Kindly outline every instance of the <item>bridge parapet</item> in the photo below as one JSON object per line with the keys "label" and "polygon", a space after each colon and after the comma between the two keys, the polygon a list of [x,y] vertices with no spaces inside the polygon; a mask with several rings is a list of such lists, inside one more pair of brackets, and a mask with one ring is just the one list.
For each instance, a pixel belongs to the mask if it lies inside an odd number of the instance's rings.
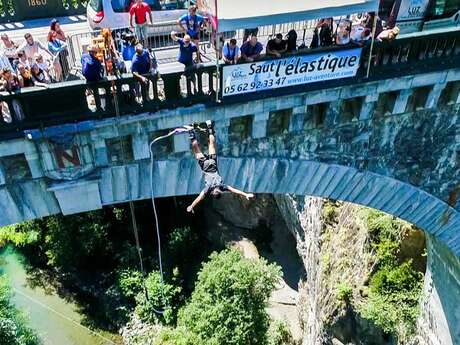
{"label": "bridge parapet", "polygon": [[[29,88],[13,94],[1,93],[0,100],[6,103],[11,114],[7,120],[12,122],[0,122],[0,138],[6,139],[23,136],[23,130],[94,119],[114,117],[116,108],[120,110],[121,116],[147,112],[154,113],[162,109],[169,109],[196,104],[217,105],[227,105],[241,102],[241,96],[219,97],[220,101],[216,103],[216,91],[222,89],[222,80],[217,80],[216,67],[208,65],[195,70],[196,86],[192,85],[191,78],[185,78],[182,72],[161,74],[161,78],[149,76],[149,88],[142,84],[138,99],[134,96],[139,85],[131,75],[124,75],[117,78],[113,77],[98,83],[87,83],[83,81],[75,81],[53,85],[48,89]],[[350,85],[359,85],[366,82],[386,79],[391,83],[404,82],[404,77],[416,74],[440,71],[460,66],[460,30],[401,39],[390,42],[377,42],[374,48],[369,77],[367,77],[368,66],[369,46],[363,47],[361,64],[355,77],[318,82],[266,91],[261,91],[244,95],[246,101],[317,90]],[[301,52],[297,55],[324,53],[334,53],[351,49],[347,46]],[[90,92],[93,96],[87,97]]]}

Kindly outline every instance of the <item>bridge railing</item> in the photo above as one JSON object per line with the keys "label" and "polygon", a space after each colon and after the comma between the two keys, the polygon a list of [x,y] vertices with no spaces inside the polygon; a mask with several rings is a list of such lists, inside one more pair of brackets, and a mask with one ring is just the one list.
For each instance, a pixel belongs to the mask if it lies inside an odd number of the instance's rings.
{"label": "bridge railing", "polygon": [[[0,138],[11,138],[23,136],[23,129],[41,128],[54,125],[115,116],[117,108],[120,114],[153,113],[163,108],[172,108],[200,103],[215,104],[218,81],[215,65],[207,64],[187,73],[181,72],[166,73],[159,76],[147,75],[149,83],[145,84],[138,81],[130,74],[110,78],[97,83],[88,83],[80,80],[51,85],[47,89],[37,88],[25,88],[16,93],[0,93],[3,121],[0,117]],[[369,79],[366,78],[369,50],[368,46],[364,48],[360,67],[356,76],[352,78],[332,80],[289,87],[274,90],[254,92],[243,96],[245,101],[267,97],[279,97],[280,95],[360,83],[370,80],[382,79],[458,67],[460,66],[460,31],[397,40],[392,42],[376,42],[372,57]],[[223,103],[241,102],[242,95],[222,98]],[[351,48],[343,47],[324,48],[322,52],[329,52]],[[297,54],[309,54],[308,50]],[[313,54],[319,50],[312,50]]]}

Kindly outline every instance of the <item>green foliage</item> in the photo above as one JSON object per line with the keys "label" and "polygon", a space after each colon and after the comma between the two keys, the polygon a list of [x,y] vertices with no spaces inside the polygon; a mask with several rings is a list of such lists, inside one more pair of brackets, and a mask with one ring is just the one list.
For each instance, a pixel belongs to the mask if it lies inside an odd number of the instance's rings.
{"label": "green foliage", "polygon": [[36,334],[28,327],[26,318],[10,303],[11,291],[6,276],[0,275],[0,345],[38,345],[40,342]]}
{"label": "green foliage", "polygon": [[410,225],[405,222],[378,211],[365,209],[363,215],[367,222],[368,228],[372,236],[372,246],[376,252],[376,259],[377,269],[372,276],[369,283],[369,293],[368,300],[359,308],[362,316],[372,321],[386,332],[397,336],[399,343],[404,343],[414,334],[416,321],[419,311],[419,301],[423,285],[423,273],[415,270],[410,259],[402,263],[398,258],[398,253],[403,235]]}
{"label": "green foliage", "polygon": [[[158,321],[167,325],[172,325],[176,322],[178,309],[181,304],[181,289],[177,284],[171,283],[165,282],[162,289],[161,280],[161,275],[157,270],[149,274],[145,281],[146,291],[140,291],[136,297],[136,312],[142,320],[154,323]],[[157,313],[157,311],[163,311],[162,315]]]}
{"label": "green foliage", "polygon": [[[27,226],[15,225],[11,225],[0,228],[0,248],[5,246],[10,243],[16,247],[23,247],[34,243],[38,240],[39,234],[38,230]],[[31,223],[30,221],[25,223]]]}
{"label": "green foliage", "polygon": [[190,332],[184,327],[177,327],[173,329],[169,328],[162,330],[160,334],[156,340],[154,344],[157,345],[198,345],[203,344],[203,341],[196,335]]}
{"label": "green foliage", "polygon": [[198,251],[199,243],[198,235],[191,230],[190,227],[186,227],[182,228],[174,229],[169,235],[167,246],[168,252],[168,256],[171,266],[178,267],[181,273],[186,271],[187,267],[192,259],[192,255],[196,255],[195,253]]}
{"label": "green foliage", "polygon": [[283,321],[276,321],[271,323],[268,333],[268,345],[288,345],[295,344],[291,334],[289,327],[287,323]]}
{"label": "green foliage", "polygon": [[117,282],[120,289],[124,296],[129,299],[133,299],[143,290],[142,283],[143,278],[141,272],[133,270],[122,270],[118,275],[118,280]]}
{"label": "green foliage", "polygon": [[229,344],[240,345],[267,344],[267,332],[269,325],[269,319],[265,309],[267,301],[278,280],[281,276],[281,271],[279,267],[273,264],[269,264],[264,260],[255,260],[245,259],[240,252],[233,250],[225,250],[219,253],[213,253],[210,257],[210,261],[205,264],[199,274],[197,283],[189,304],[180,311],[178,323],[202,339],[207,345]]}
{"label": "green foliage", "polygon": [[352,287],[350,287],[348,283],[344,282],[343,282],[339,284],[337,288],[337,299],[340,301],[346,302],[346,303],[350,302],[353,296],[353,291]]}

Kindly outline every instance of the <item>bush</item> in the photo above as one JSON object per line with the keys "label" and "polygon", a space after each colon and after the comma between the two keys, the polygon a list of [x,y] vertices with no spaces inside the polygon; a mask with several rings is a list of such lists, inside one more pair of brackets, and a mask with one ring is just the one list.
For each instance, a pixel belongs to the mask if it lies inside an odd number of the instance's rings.
{"label": "bush", "polygon": [[174,329],[168,328],[161,331],[159,335],[154,344],[157,345],[200,345],[204,342],[196,335],[190,332],[184,327],[178,327]]}
{"label": "bush", "polygon": [[270,327],[268,333],[268,345],[289,345],[294,344],[294,341],[287,323],[283,321],[275,321],[270,324]]}
{"label": "bush", "polygon": [[40,342],[38,336],[26,325],[27,319],[10,303],[11,291],[6,276],[0,275],[0,345],[38,345]]}
{"label": "bush", "polygon": [[163,288],[161,284],[161,277],[159,272],[155,271],[149,274],[145,281],[145,284],[147,296],[145,295],[145,291],[140,291],[136,297],[136,312],[143,321],[154,323],[158,321],[167,325],[172,325],[176,323],[178,309],[181,304],[181,289],[178,285],[164,282]]}
{"label": "bush", "polygon": [[206,344],[213,345],[221,344],[238,345],[266,344],[269,319],[265,309],[269,297],[281,275],[281,271],[279,267],[273,264],[269,264],[264,260],[257,260],[245,259],[240,252],[233,250],[225,250],[219,253],[213,253],[210,257],[210,261],[204,265],[198,276],[198,280],[189,304],[180,311],[178,324],[183,326],[203,340]]}
{"label": "bush", "polygon": [[337,299],[340,301],[346,302],[346,303],[350,302],[353,296],[353,289],[345,282],[343,282],[339,284],[337,288]]}

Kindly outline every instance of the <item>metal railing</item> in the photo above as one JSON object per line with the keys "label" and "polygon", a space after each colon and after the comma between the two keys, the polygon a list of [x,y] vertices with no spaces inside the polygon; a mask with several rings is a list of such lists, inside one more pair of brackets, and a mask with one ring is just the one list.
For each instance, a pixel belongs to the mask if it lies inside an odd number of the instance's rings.
{"label": "metal railing", "polygon": [[[158,75],[147,75],[148,83],[144,84],[138,81],[130,74],[109,78],[97,83],[87,83],[81,80],[51,85],[48,89],[34,88],[27,88],[15,93],[0,93],[0,101],[2,106],[3,122],[0,118],[0,138],[4,139],[24,136],[22,130],[114,116],[116,101],[122,114],[134,114],[142,112],[155,112],[163,108],[172,108],[200,103],[206,103],[214,105],[241,102],[241,96],[225,97],[220,103],[216,103],[216,92],[218,83],[215,65],[207,64],[186,72],[174,72]],[[361,64],[356,76],[352,78],[332,80],[252,93],[244,95],[245,101],[267,97],[277,97],[281,95],[362,83],[367,81],[392,78],[460,67],[460,31],[450,32],[396,40],[392,42],[376,42],[371,60],[370,77],[366,78],[369,50],[369,45],[363,48]],[[311,53],[325,53],[349,49],[351,46],[336,46],[312,50]],[[302,51],[296,54],[308,55],[310,51]]]}

